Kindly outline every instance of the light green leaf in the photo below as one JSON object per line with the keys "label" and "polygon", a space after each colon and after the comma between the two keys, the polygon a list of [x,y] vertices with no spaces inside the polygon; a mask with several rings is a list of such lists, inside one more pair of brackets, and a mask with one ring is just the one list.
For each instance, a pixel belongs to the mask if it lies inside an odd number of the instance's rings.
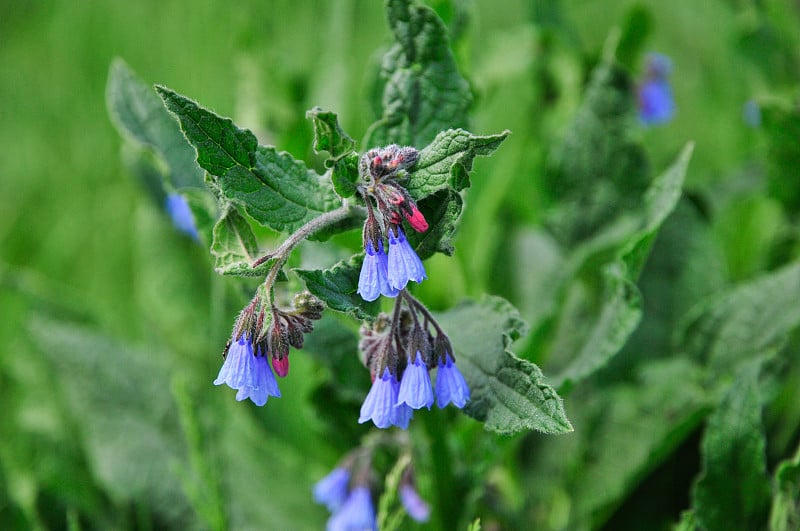
{"label": "light green leaf", "polygon": [[378,313],[380,300],[369,302],[363,300],[357,291],[363,253],[355,256],[348,261],[341,261],[329,269],[321,270],[306,270],[298,269],[294,270],[304,282],[309,291],[326,303],[329,308],[337,311],[349,313],[358,319],[373,319]]}
{"label": "light green leaf", "polygon": [[356,184],[359,178],[359,157],[357,153],[353,152],[333,161],[331,171],[331,178],[334,189],[337,194],[343,198],[352,197],[356,192]]}
{"label": "light green leaf", "polygon": [[796,262],[735,288],[696,307],[688,316],[680,330],[678,345],[679,349],[706,362],[712,374],[728,374],[735,365],[780,346],[786,339],[787,335],[800,325],[800,263]]}
{"label": "light green leaf", "polygon": [[459,73],[450,49],[445,26],[433,10],[425,6],[415,5],[411,0],[387,0],[388,21],[396,42],[383,58],[379,82],[383,85],[382,106],[384,115],[371,126],[366,136],[366,147],[382,146],[394,143],[418,147],[425,146],[442,130],[453,127],[465,127],[467,123],[467,113],[472,101],[469,85]]}
{"label": "light green leaf", "polygon": [[566,433],[572,431],[572,427],[565,413],[561,399],[553,388],[546,383],[543,375],[535,364],[517,357],[509,350],[510,343],[527,331],[527,326],[521,319],[517,311],[506,301],[497,297],[486,297],[479,302],[468,301],[437,317],[452,341],[458,365],[471,390],[471,399],[464,412],[485,424],[485,429],[506,435],[528,430],[535,430],[550,434]]}
{"label": "light green leaf", "polygon": [[230,119],[221,117],[201,107],[195,102],[164,87],[156,87],[169,110],[179,119],[183,131],[189,141],[196,148],[198,164],[216,178],[215,183],[227,199],[244,208],[247,213],[258,222],[280,232],[292,232],[321,214],[334,209],[341,204],[330,183],[285,152],[279,152],[273,147],[259,146],[255,137],[249,130],[239,129]]}
{"label": "light green leaf", "polygon": [[352,152],[355,146],[355,141],[345,133],[338,123],[338,117],[336,113],[328,111],[324,111],[318,107],[316,107],[306,113],[306,117],[312,120],[314,131],[314,148],[315,152],[319,153],[324,151],[329,153],[331,159],[337,159],[347,154]]}
{"label": "light green leaf", "polygon": [[211,246],[211,253],[215,258],[214,270],[221,275],[231,275],[247,277],[263,277],[275,261],[269,260],[255,269],[251,265],[258,257],[258,247],[256,239],[248,222],[238,211],[234,206],[230,205],[213,227],[213,242]]}
{"label": "light green leaf", "polygon": [[770,491],[770,484],[766,473],[765,442],[761,422],[761,400],[758,385],[760,363],[752,362],[742,367],[717,409],[709,418],[705,434],[701,446],[703,470],[693,489],[693,507],[699,527],[711,530],[724,529],[761,529],[766,522]]}
{"label": "light green leaf", "polygon": [[770,531],[793,531],[800,528],[800,446],[792,459],[785,460],[778,465],[774,480],[774,495],[770,514],[769,527]]}
{"label": "light green leaf", "polygon": [[106,90],[106,102],[111,119],[122,136],[129,139],[141,147],[149,149],[156,153],[166,166],[168,182],[175,188],[196,187],[203,187],[203,172],[195,162],[195,153],[182,134],[178,125],[166,109],[151,86],[142,81],[123,60],[117,58],[111,64]]}
{"label": "light green leaf", "polygon": [[407,190],[415,200],[420,200],[445,188],[450,188],[460,191],[470,186],[469,174],[476,156],[490,156],[509,135],[509,131],[494,135],[478,136],[461,129],[448,129],[437,134],[433,141],[420,151],[419,159],[405,184]]}

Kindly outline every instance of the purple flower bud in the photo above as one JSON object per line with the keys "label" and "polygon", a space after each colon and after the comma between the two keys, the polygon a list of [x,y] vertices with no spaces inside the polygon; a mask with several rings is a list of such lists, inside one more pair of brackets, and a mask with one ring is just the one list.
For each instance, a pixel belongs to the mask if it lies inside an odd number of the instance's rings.
{"label": "purple flower bud", "polygon": [[401,226],[396,226],[388,230],[389,243],[388,264],[388,281],[390,286],[397,290],[401,290],[405,288],[409,280],[419,283],[424,279],[428,279],[422,262],[407,240]]}
{"label": "purple flower bud", "polygon": [[395,289],[390,285],[388,277],[388,259],[383,247],[383,242],[379,240],[377,249],[373,248],[373,243],[368,241],[365,245],[366,255],[362,264],[359,280],[357,293],[366,301],[374,301],[382,294],[388,297],[396,297],[399,290]]}
{"label": "purple flower bud", "polygon": [[350,471],[344,468],[337,467],[326,476],[316,483],[313,489],[313,494],[314,500],[318,503],[326,505],[330,512],[336,512],[343,504],[347,498],[350,475]]}
{"label": "purple flower bud", "polygon": [[637,90],[637,100],[640,119],[645,125],[655,125],[667,122],[674,116],[675,106],[671,88],[667,80],[672,68],[670,59],[665,55],[654,53],[648,54],[645,79],[640,84]]}
{"label": "purple flower bud", "polygon": [[427,366],[423,360],[420,352],[416,350],[416,355],[413,363],[409,358],[409,362],[402,376],[400,386],[398,397],[398,406],[404,404],[414,409],[419,409],[423,407],[430,408],[434,402],[434,394]]}
{"label": "purple flower bud", "polygon": [[418,522],[423,523],[428,521],[430,516],[430,506],[420,497],[418,493],[411,484],[402,484],[399,490],[399,496],[402,504],[411,518]]}
{"label": "purple flower bud", "polygon": [[449,353],[445,353],[445,361],[439,360],[435,389],[437,407],[443,408],[452,402],[457,408],[463,408],[470,398],[470,390],[463,376],[455,364]]}
{"label": "purple flower bud", "polygon": [[397,425],[403,428],[407,427],[406,412],[396,406],[399,389],[399,383],[396,378],[387,367],[381,377],[375,379],[371,388],[362,406],[358,423],[365,423],[371,419],[378,428],[387,428],[393,425]]}
{"label": "purple flower bud", "polygon": [[326,527],[326,531],[354,531],[377,530],[375,513],[369,489],[365,486],[357,486],[352,490],[342,506],[328,521]]}
{"label": "purple flower bud", "polygon": [[174,192],[167,195],[165,207],[172,220],[174,225],[177,229],[191,237],[195,240],[200,241],[193,214],[185,197],[181,193]]}

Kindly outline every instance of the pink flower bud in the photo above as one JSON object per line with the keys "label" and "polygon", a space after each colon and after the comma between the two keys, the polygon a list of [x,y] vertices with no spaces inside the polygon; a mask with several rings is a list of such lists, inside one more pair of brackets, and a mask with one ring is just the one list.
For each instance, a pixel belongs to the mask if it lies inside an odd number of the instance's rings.
{"label": "pink flower bud", "polygon": [[280,359],[272,357],[272,365],[275,372],[278,376],[282,377],[286,377],[289,371],[289,357],[287,356]]}
{"label": "pink flower bud", "polygon": [[406,212],[405,214],[406,218],[412,227],[418,232],[423,232],[427,230],[429,226],[423,215],[415,205],[412,207],[412,211],[410,215]]}

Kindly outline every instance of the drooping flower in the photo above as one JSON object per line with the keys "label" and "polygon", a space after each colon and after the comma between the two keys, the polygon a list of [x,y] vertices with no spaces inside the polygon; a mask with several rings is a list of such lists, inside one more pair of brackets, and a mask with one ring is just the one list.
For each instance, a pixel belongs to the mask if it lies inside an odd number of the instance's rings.
{"label": "drooping flower", "polygon": [[329,474],[316,483],[313,489],[313,495],[315,502],[326,505],[330,512],[336,512],[344,503],[347,498],[348,490],[348,486],[350,479],[350,471],[345,468],[337,467],[332,470]]}
{"label": "drooping flower", "polygon": [[374,243],[370,241],[366,243],[365,247],[366,255],[363,262],[359,278],[357,293],[366,301],[374,301],[382,294],[388,297],[396,297],[399,291],[391,286],[388,277],[388,258],[384,250],[383,244],[382,240],[378,240],[377,249],[374,247]]}
{"label": "drooping flower", "polygon": [[326,531],[354,531],[377,530],[376,518],[371,496],[369,489],[365,486],[356,486],[349,494],[341,507],[328,521],[326,527]]}
{"label": "drooping flower", "polygon": [[399,383],[396,378],[387,367],[381,377],[376,377],[360,411],[359,423],[365,423],[371,419],[378,428],[387,428],[393,425],[401,425],[404,421],[406,425],[401,427],[407,427],[407,419],[398,417],[398,413],[405,414],[397,406],[397,401],[399,390]]}
{"label": "drooping flower", "polygon": [[256,362],[253,350],[253,346],[247,334],[242,334],[237,340],[232,343],[228,351],[224,362],[217,377],[214,381],[214,385],[226,384],[233,389],[239,390],[246,387],[253,388],[257,387],[257,377],[255,369]]}
{"label": "drooping flower", "polygon": [[435,387],[436,403],[439,408],[443,408],[452,402],[457,408],[463,408],[470,398],[470,390],[463,376],[455,364],[449,352],[446,352],[444,362],[440,357],[439,361]]}
{"label": "drooping flower", "polygon": [[640,120],[647,125],[658,125],[671,120],[675,111],[675,104],[668,78],[671,71],[671,61],[667,56],[655,53],[650,53],[647,59],[647,69],[645,77],[638,87],[637,92],[637,98]]}
{"label": "drooping flower", "polygon": [[412,363],[410,359],[401,379],[398,397],[398,406],[404,404],[414,409],[419,409],[423,407],[430,408],[434,402],[434,394],[427,366],[423,360],[420,352],[416,350],[416,356]]}
{"label": "drooping flower", "polygon": [[388,230],[389,243],[388,264],[388,281],[390,286],[397,290],[403,290],[410,280],[418,283],[427,278],[427,276],[422,262],[406,238],[401,226],[395,226]]}
{"label": "drooping flower", "polygon": [[269,396],[281,397],[277,381],[269,366],[268,357],[263,355],[259,346],[257,356],[255,356],[253,370],[255,374],[255,387],[245,386],[240,388],[236,396],[236,400],[241,401],[250,398],[256,405],[261,406],[265,405]]}
{"label": "drooping flower", "polygon": [[181,193],[174,192],[167,195],[165,207],[172,220],[175,227],[182,232],[199,241],[199,237],[193,214],[185,197]]}
{"label": "drooping flower", "polygon": [[423,523],[428,521],[430,516],[430,507],[420,496],[414,487],[409,483],[405,483],[400,485],[399,492],[399,496],[402,504],[411,518],[418,522]]}

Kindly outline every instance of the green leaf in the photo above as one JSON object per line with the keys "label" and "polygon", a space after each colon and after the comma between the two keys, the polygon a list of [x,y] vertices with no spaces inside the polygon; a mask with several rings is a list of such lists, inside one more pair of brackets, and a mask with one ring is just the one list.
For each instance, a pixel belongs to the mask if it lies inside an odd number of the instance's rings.
{"label": "green leaf", "polygon": [[151,86],[142,81],[123,60],[117,58],[111,64],[106,90],[106,104],[113,123],[122,136],[154,152],[162,159],[168,170],[168,181],[174,188],[203,187],[203,172],[195,162],[195,153],[182,134],[178,125],[166,109]]}
{"label": "green leaf", "polygon": [[558,205],[549,215],[549,225],[562,242],[568,244],[587,239],[610,221],[629,210],[637,208],[648,183],[650,174],[646,155],[635,133],[637,129],[632,81],[627,73],[619,67],[602,63],[594,71],[583,102],[567,129],[563,141],[553,151],[547,167],[544,183],[553,202]]}
{"label": "green leaf", "polygon": [[275,260],[269,260],[255,269],[251,265],[258,257],[258,248],[257,241],[248,222],[233,205],[229,206],[214,226],[213,231],[213,242],[211,246],[211,253],[215,258],[214,270],[221,275],[232,275],[246,277],[264,277]]}
{"label": "green leaf", "polygon": [[479,302],[468,301],[437,317],[452,341],[458,365],[471,390],[471,400],[465,408],[465,413],[484,423],[487,430],[506,435],[528,430],[535,430],[550,434],[566,433],[572,431],[572,427],[565,413],[561,399],[553,388],[545,383],[543,374],[535,364],[517,357],[509,350],[510,343],[526,332],[527,327],[516,310],[506,301],[497,297],[486,297]]}
{"label": "green leaf", "polygon": [[774,485],[775,489],[770,515],[769,526],[770,531],[792,531],[800,528],[800,446],[792,459],[785,460],[779,464],[775,473]]}
{"label": "green leaf", "polygon": [[476,156],[490,156],[508,136],[510,131],[494,135],[478,136],[461,129],[448,129],[437,134],[433,141],[420,151],[418,160],[405,185],[408,192],[417,201],[446,188],[451,188],[460,191],[470,186],[469,174]]}
{"label": "green leaf", "polygon": [[325,302],[328,307],[334,310],[351,314],[358,319],[373,319],[378,313],[380,299],[369,303],[363,300],[357,291],[363,253],[355,256],[348,261],[341,261],[329,269],[321,270],[306,270],[298,269],[294,270],[301,278],[310,292]]}
{"label": "green leaf", "polygon": [[467,123],[467,113],[472,101],[470,88],[467,82],[459,73],[449,46],[446,28],[434,11],[425,6],[416,5],[408,0],[387,0],[388,21],[396,42],[383,58],[379,82],[383,85],[382,106],[384,115],[371,126],[366,136],[366,147],[382,146],[394,143],[418,147],[425,146],[442,130],[453,127],[465,127]]}
{"label": "green leaf", "polygon": [[699,527],[707,529],[760,529],[765,525],[770,493],[770,483],[766,474],[765,441],[761,424],[761,400],[758,386],[759,362],[751,363],[742,368],[717,409],[710,417],[701,446],[703,471],[693,489],[693,507]]}
{"label": "green leaf", "polygon": [[437,252],[441,252],[449,256],[453,254],[454,248],[452,242],[455,235],[457,221],[460,216],[463,206],[463,201],[458,193],[451,190],[442,190],[437,193],[427,197],[418,203],[418,207],[425,217],[429,225],[428,230],[421,234],[414,231],[408,231],[407,235],[408,239],[420,258],[424,260]]}
{"label": "green leaf", "polygon": [[762,107],[763,127],[767,140],[768,154],[766,158],[768,165],[769,190],[771,195],[780,201],[787,210],[796,214],[800,211],[800,186],[797,179],[786,178],[791,175],[797,175],[797,170],[800,166],[800,147],[797,140],[800,136],[800,109],[795,105],[781,105],[774,103]]}
{"label": "green leaf", "polygon": [[324,111],[318,107],[307,112],[306,117],[312,120],[314,131],[314,148],[315,152],[320,153],[324,151],[329,153],[331,159],[338,159],[347,154],[352,152],[355,146],[355,141],[343,131],[338,122],[338,117],[336,113],[328,111]]}
{"label": "green leaf", "polygon": [[679,349],[706,362],[713,375],[728,374],[735,365],[782,345],[789,334],[800,325],[800,307],[797,303],[800,298],[800,262],[795,262],[786,267],[739,286],[696,307],[688,316],[680,330],[678,342]]}
{"label": "green leaf", "polygon": [[331,169],[331,178],[334,189],[337,194],[343,198],[352,197],[356,192],[356,184],[359,178],[359,157],[357,153],[351,153],[335,160]]}
{"label": "green leaf", "polygon": [[328,182],[287,153],[278,151],[272,147],[259,146],[255,137],[249,130],[239,129],[230,119],[221,117],[201,107],[197,103],[160,85],[157,89],[168,109],[177,116],[186,137],[196,150],[198,164],[216,178],[215,182],[222,194],[229,200],[242,207],[256,221],[279,232],[293,232],[312,219],[339,206],[341,202]]}

